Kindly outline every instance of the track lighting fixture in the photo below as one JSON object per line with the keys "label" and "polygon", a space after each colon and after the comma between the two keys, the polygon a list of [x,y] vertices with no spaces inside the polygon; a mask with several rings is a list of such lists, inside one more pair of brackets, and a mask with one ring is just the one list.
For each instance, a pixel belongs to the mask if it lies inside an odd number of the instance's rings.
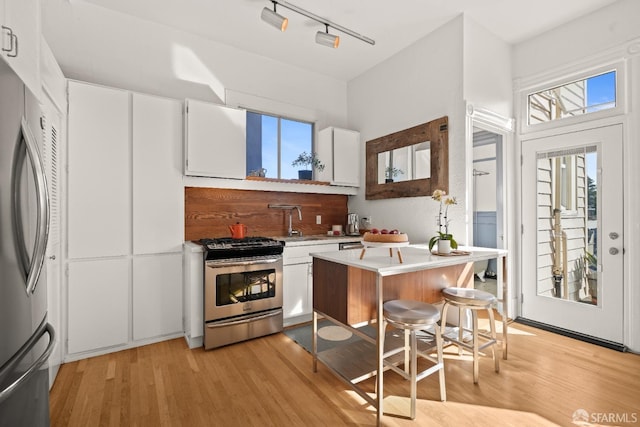
{"label": "track lighting fixture", "polygon": [[262,12],[261,19],[284,32],[288,23],[288,19],[276,13],[276,5],[279,5],[292,11],[325,25],[326,32],[318,31],[316,34],[316,42],[320,44],[334,48],[338,47],[340,41],[339,36],[328,33],[329,26],[333,29],[375,46],[375,41],[367,37],[332,22],[285,1],[275,0],[271,0],[273,4],[273,11],[265,7]]}
{"label": "track lighting fixture", "polygon": [[277,2],[272,0],[273,6],[273,11],[266,7],[263,8],[261,15],[261,19],[271,25],[283,32],[286,30],[288,23],[288,18],[281,15],[276,12],[276,8]]}
{"label": "track lighting fixture", "polygon": [[325,24],[326,32],[318,31],[316,34],[316,43],[329,47],[336,48],[339,46],[340,39],[338,35],[329,34],[329,26]]}

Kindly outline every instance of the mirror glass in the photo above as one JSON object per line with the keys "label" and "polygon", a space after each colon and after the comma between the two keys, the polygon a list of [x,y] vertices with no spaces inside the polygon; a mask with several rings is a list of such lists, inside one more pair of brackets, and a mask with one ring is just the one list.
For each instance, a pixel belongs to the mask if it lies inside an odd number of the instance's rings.
{"label": "mirror glass", "polygon": [[378,153],[378,184],[408,181],[416,179],[421,179],[430,178],[431,174],[431,164],[430,141],[426,141],[417,144]]}

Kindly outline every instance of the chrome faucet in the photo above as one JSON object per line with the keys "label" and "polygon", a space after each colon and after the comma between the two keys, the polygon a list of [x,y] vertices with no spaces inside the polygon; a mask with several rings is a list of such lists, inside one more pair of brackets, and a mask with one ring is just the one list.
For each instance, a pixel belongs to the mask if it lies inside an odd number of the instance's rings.
{"label": "chrome faucet", "polygon": [[298,212],[299,220],[302,221],[302,217],[301,208],[299,205],[275,205],[269,204],[268,207],[270,208],[287,210],[289,211],[288,234],[289,237],[296,236],[302,237],[302,231],[298,230],[294,230],[292,227],[292,213],[295,208]]}

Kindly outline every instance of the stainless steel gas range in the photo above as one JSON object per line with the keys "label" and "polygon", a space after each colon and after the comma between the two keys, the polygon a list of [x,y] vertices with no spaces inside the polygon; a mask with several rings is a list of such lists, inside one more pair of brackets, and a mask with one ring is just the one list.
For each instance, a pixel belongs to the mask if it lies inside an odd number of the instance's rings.
{"label": "stainless steel gas range", "polygon": [[203,239],[198,242],[204,246],[204,346],[206,350],[282,331],[283,327],[282,292],[282,242],[264,237],[248,237],[241,239],[222,238],[218,239]]}

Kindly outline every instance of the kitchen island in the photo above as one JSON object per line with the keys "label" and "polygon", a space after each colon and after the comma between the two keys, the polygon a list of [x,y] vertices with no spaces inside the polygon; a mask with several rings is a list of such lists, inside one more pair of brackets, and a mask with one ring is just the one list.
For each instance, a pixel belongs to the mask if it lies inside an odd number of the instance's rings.
{"label": "kitchen island", "polygon": [[[361,250],[350,250],[335,252],[313,253],[313,370],[317,370],[318,359],[338,376],[350,384],[357,393],[377,409],[377,421],[379,426],[383,412],[383,375],[377,375],[383,371],[383,349],[378,338],[384,333],[382,323],[375,320],[382,318],[384,301],[395,299],[412,299],[432,303],[442,302],[441,290],[446,287],[473,287],[473,262],[497,258],[498,297],[501,302],[503,327],[502,338],[503,358],[507,358],[507,290],[503,268],[507,250],[473,247],[460,247],[458,253],[445,256],[432,254],[426,245],[411,245],[402,249],[402,262],[390,255],[388,248],[370,248],[361,260]],[[336,355],[337,349],[325,354],[317,352],[317,327],[319,315],[347,328],[363,339],[361,349],[350,355]],[[357,383],[376,374],[377,390],[375,399],[358,387]],[[361,331],[360,326],[375,323],[377,331],[373,337]],[[356,362],[356,370],[348,366],[351,360]]]}

